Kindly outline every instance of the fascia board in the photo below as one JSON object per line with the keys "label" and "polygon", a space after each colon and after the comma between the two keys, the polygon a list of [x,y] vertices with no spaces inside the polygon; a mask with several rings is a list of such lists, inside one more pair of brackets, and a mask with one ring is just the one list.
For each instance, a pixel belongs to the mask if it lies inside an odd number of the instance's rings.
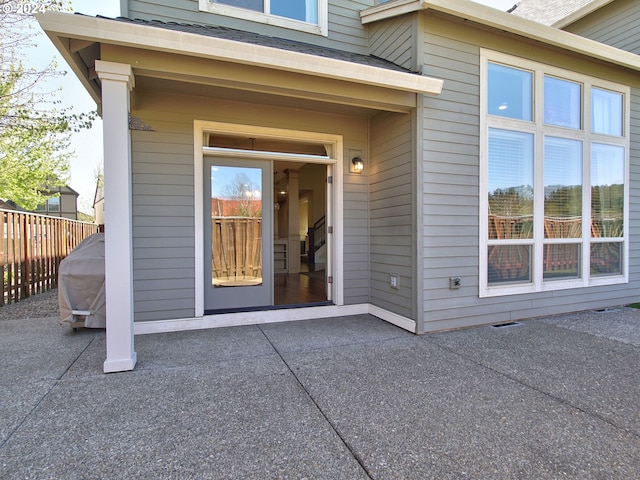
{"label": "fascia board", "polygon": [[561,29],[577,21],[590,14],[607,5],[614,0],[593,0],[593,1],[551,25],[552,27],[556,28]]}
{"label": "fascia board", "polygon": [[361,22],[365,24],[420,10],[431,10],[451,15],[469,21],[490,27],[500,31],[514,34],[552,46],[634,70],[640,70],[640,56],[567,32],[526,19],[468,0],[406,0],[387,3],[361,12]]}
{"label": "fascia board", "polygon": [[423,8],[419,0],[398,0],[394,2],[387,2],[361,11],[360,14],[362,24],[365,24],[418,11]]}
{"label": "fascia board", "polygon": [[[201,35],[98,18],[54,12],[46,12],[35,15],[42,28],[50,37],[54,36],[83,39],[98,42],[180,54],[276,69],[399,90],[432,95],[441,94],[443,80],[416,74],[401,72],[306,54]],[[59,49],[60,42],[54,42]]]}

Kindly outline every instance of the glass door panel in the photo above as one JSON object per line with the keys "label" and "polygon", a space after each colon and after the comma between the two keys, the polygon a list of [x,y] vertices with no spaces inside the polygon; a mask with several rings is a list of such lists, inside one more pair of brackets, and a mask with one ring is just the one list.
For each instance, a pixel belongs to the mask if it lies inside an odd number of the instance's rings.
{"label": "glass door panel", "polygon": [[205,159],[205,253],[205,310],[237,309],[271,305],[273,296],[271,257],[271,216],[272,204],[270,163],[257,161],[228,161],[213,159]]}

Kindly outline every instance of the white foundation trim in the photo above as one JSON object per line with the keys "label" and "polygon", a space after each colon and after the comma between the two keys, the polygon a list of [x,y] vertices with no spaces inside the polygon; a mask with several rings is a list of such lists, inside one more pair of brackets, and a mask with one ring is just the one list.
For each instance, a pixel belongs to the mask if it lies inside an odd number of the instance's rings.
{"label": "white foundation trim", "polygon": [[134,323],[134,331],[135,335],[159,333],[237,326],[243,326],[294,321],[299,321],[364,314],[371,314],[408,331],[416,332],[416,323],[412,320],[369,304],[356,304],[358,305],[334,306],[325,306],[290,309],[282,309],[212,315],[200,317],[141,322]]}
{"label": "white foundation trim", "polygon": [[408,331],[416,334],[417,325],[415,321],[403,316],[394,313],[376,306],[369,304],[369,309],[368,313],[379,318]]}

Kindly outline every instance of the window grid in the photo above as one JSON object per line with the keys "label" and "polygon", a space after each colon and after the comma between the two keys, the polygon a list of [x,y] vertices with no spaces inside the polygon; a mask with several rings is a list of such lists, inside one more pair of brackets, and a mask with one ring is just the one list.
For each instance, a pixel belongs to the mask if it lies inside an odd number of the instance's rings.
{"label": "window grid", "polygon": [[[503,295],[628,282],[628,168],[629,140],[627,135],[629,120],[629,88],[560,69],[494,52],[481,51],[481,128],[484,133],[481,138],[481,162],[480,183],[481,187],[480,210],[480,296]],[[502,129],[517,132],[526,132],[534,135],[534,233],[532,239],[491,239],[489,221],[489,129]],[[543,154],[547,137],[582,142],[582,205],[581,226],[573,226],[581,230],[579,238],[544,238],[544,216],[545,208]],[[624,204],[622,215],[623,229],[621,236],[592,237],[591,227],[591,151],[593,143],[624,148],[623,172]],[[529,121],[489,114],[488,65],[493,63],[533,73],[533,119]],[[580,85],[580,127],[545,124],[544,97],[545,77],[563,80]],[[490,284],[489,249],[498,246],[506,246],[523,245],[532,249],[531,282],[505,282]],[[591,96],[592,89],[622,94],[622,135],[618,136],[592,132],[592,113]],[[601,273],[591,271],[592,247],[598,244],[605,244],[599,250],[620,251],[620,273]],[[563,261],[563,253],[577,252],[580,256],[580,262],[567,270],[566,275],[544,272],[545,256]]]}

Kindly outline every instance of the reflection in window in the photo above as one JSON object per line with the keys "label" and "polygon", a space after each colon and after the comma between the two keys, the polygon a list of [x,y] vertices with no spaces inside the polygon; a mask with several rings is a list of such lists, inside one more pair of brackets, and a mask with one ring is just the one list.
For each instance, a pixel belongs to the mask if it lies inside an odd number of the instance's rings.
{"label": "reflection in window", "polygon": [[269,3],[262,0],[216,0],[217,3],[264,13],[314,24],[318,24],[318,0],[271,0]]}
{"label": "reflection in window", "polygon": [[548,125],[552,125],[576,129],[581,129],[581,85],[577,83],[564,80],[548,76],[544,76],[544,123]]}
{"label": "reflection in window", "polygon": [[528,121],[532,120],[532,93],[533,77],[531,72],[508,67],[492,63],[488,63],[488,113],[493,115]]}
{"label": "reflection in window", "polygon": [[262,285],[262,172],[260,168],[217,166],[211,168],[211,255],[212,277],[211,282],[214,287],[238,287]]}
{"label": "reflection in window", "polygon": [[219,3],[232,6],[261,12],[264,11],[264,4],[263,0],[217,0],[217,3]]}
{"label": "reflection in window", "polygon": [[544,194],[545,198],[544,215],[545,238],[581,238],[582,222],[582,141],[553,137],[545,137],[544,154]]}
{"label": "reflection in window", "polygon": [[489,238],[498,239],[533,238],[533,135],[525,133],[496,129],[490,129],[489,136],[489,173],[488,177],[489,189],[488,195],[489,205]]}
{"label": "reflection in window", "polygon": [[483,85],[485,139],[481,155],[482,167],[481,204],[488,223],[483,225],[481,241],[482,262],[481,295],[499,295],[622,282],[628,266],[627,252],[628,218],[625,205],[628,200],[628,113],[624,111],[625,99],[631,90],[627,87],[606,82],[556,68],[492,52],[487,54],[486,71]]}
{"label": "reflection in window", "polygon": [[271,14],[315,24],[318,24],[318,9],[317,0],[271,0]]}
{"label": "reflection in window", "polygon": [[624,195],[624,147],[593,143],[592,148],[591,181],[592,237],[600,238],[623,237]]}
{"label": "reflection in window", "polygon": [[591,92],[592,100],[592,116],[591,123],[593,132],[607,135],[618,136],[618,137],[623,135],[622,123],[623,119],[623,95],[619,93],[604,90],[596,88],[592,88]]}
{"label": "reflection in window", "polygon": [[528,245],[497,245],[488,247],[488,284],[532,282],[531,255],[531,247]]}
{"label": "reflection in window", "polygon": [[592,243],[591,247],[590,264],[590,272],[592,276],[597,276],[618,275],[623,273],[622,266],[622,242],[606,242],[604,243]]}
{"label": "reflection in window", "polygon": [[547,244],[544,248],[544,265],[543,276],[545,280],[555,280],[573,278],[580,278],[581,254],[581,244]]}

